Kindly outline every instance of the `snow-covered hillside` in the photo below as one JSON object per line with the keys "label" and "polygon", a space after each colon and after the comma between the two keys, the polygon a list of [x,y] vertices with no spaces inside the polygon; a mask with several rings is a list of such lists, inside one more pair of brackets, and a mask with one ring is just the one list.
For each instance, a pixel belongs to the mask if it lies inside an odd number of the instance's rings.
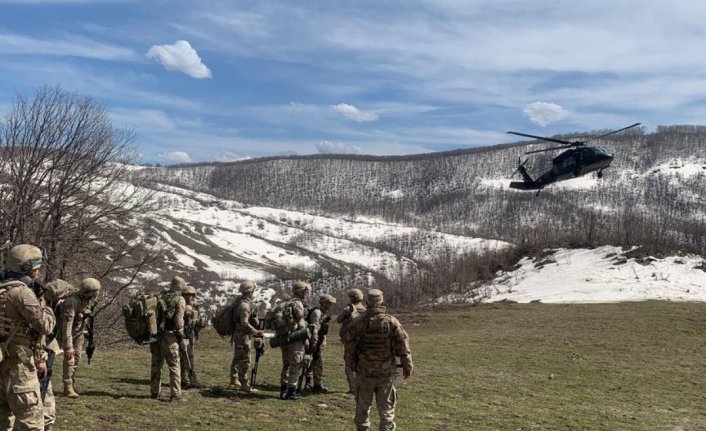
{"label": "snow-covered hillside", "polygon": [[653,257],[633,258],[619,247],[605,246],[593,249],[566,249],[558,250],[540,259],[522,259],[514,271],[501,273],[492,281],[467,294],[442,298],[439,302],[456,301],[476,301],[491,302],[507,300],[523,303],[538,301],[549,303],[598,303],[647,300],[706,301],[706,261],[696,255],[659,258]]}
{"label": "snow-covered hillside", "polygon": [[347,220],[263,207],[246,208],[238,202],[219,199],[214,196],[171,186],[155,184],[150,191],[159,209],[139,216],[148,219],[154,224],[162,242],[164,265],[158,273],[148,272],[147,277],[167,279],[170,272],[184,274],[202,288],[211,290],[210,295],[218,299],[234,292],[238,282],[245,279],[252,279],[262,283],[276,279],[316,278],[319,283],[328,277],[339,278],[347,274],[350,278],[340,283],[342,288],[350,288],[351,284],[367,285],[375,274],[390,278],[395,277],[400,271],[409,272],[430,264],[438,254],[450,250],[456,253],[506,248],[509,244],[501,241],[474,238],[431,231],[390,223],[370,218]]}

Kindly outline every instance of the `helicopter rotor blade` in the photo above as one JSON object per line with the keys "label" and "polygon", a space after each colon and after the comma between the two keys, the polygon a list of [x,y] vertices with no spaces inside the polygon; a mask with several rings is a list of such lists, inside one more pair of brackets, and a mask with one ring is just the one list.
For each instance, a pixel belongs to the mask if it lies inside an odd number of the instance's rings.
{"label": "helicopter rotor blade", "polygon": [[537,150],[534,150],[523,153],[525,154],[531,154],[556,150],[571,148],[575,146],[577,146],[573,144],[569,144],[564,146],[559,147],[555,147]]}
{"label": "helicopter rotor blade", "polygon": [[520,136],[533,138],[550,142],[553,142],[561,144],[568,145],[572,144],[571,142],[563,140],[552,138],[544,137],[528,134],[510,131],[506,133]]}
{"label": "helicopter rotor blade", "polygon": [[595,140],[621,132],[638,126],[642,124],[638,122],[629,126],[616,130],[610,132],[587,140],[582,142],[584,144],[591,141]]}

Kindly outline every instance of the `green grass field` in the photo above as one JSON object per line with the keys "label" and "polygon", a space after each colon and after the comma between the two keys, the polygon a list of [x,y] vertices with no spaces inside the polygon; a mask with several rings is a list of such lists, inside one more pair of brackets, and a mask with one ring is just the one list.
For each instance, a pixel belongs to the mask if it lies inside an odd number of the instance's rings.
{"label": "green grass field", "polygon": [[[409,381],[398,380],[397,427],[405,430],[706,430],[706,303],[651,302],[587,305],[493,304],[475,307],[456,306],[397,314],[410,335],[416,374]],[[78,372],[77,389],[82,395],[76,401],[57,396],[58,430],[240,429],[245,430],[353,430],[354,399],[346,392],[340,344],[334,334],[325,353],[327,384],[333,392],[286,402],[277,399],[280,351],[268,349],[259,369],[260,394],[239,397],[226,389],[231,352],[227,339],[220,339],[211,331],[205,331],[197,350],[197,369],[201,382],[210,389],[186,391],[187,403],[171,403],[149,399],[149,348],[134,345],[98,349],[91,366],[83,366]],[[55,365],[54,391],[61,393],[61,361]],[[377,412],[372,411],[373,429],[377,426]]]}

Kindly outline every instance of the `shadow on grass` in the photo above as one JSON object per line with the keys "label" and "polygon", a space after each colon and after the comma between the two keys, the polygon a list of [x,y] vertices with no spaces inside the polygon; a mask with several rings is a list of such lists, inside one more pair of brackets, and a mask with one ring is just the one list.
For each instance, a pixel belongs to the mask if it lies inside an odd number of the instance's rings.
{"label": "shadow on grass", "polygon": [[104,391],[94,390],[88,390],[90,391],[81,392],[81,396],[86,396],[109,397],[115,399],[150,399],[149,392],[143,395],[139,395],[120,393],[113,393]]}
{"label": "shadow on grass", "polygon": [[118,382],[123,383],[135,385],[139,385],[143,386],[145,385],[149,386],[150,384],[150,380],[148,379],[125,378],[124,378],[122,378],[118,380]]}
{"label": "shadow on grass", "polygon": [[200,393],[202,396],[210,398],[226,398],[235,400],[246,399],[267,399],[278,398],[278,394],[272,394],[267,392],[247,393],[237,392],[231,389],[219,386],[202,389]]}

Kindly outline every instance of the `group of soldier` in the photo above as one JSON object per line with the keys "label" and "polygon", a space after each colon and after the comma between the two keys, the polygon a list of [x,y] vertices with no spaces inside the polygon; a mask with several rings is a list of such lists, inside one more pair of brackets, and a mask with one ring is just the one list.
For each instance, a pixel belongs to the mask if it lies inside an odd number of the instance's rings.
{"label": "group of soldier", "polygon": [[[48,304],[43,285],[36,279],[45,260],[42,249],[24,244],[13,247],[8,253],[0,283],[0,429],[39,430],[51,430],[56,418],[50,371],[53,354],[64,353],[63,372],[64,396],[76,399],[75,374],[80,363],[86,322],[101,286],[95,278],[83,278],[77,291],[57,304]],[[394,430],[396,396],[394,381],[399,367],[405,380],[412,375],[412,362],[408,336],[399,321],[387,312],[382,291],[375,289],[368,290],[366,302],[362,290],[352,289],[347,292],[350,301],[338,316],[349,393],[354,395],[356,404],[354,421],[358,431],[370,429],[369,411],[374,399],[380,416],[379,430]],[[279,397],[283,400],[298,400],[303,389],[318,393],[328,391],[323,382],[324,366],[322,352],[325,348],[331,312],[336,300],[332,295],[320,295],[317,307],[308,310],[305,301],[312,288],[308,283],[300,281],[293,284],[291,297],[278,305],[278,324],[274,326],[275,336],[288,341],[281,343],[282,366]],[[181,388],[200,387],[194,369],[194,342],[199,329],[204,323],[196,305],[196,290],[181,277],[175,276],[165,290],[166,313],[163,330],[151,345],[150,397],[160,399],[162,367],[166,361],[169,371],[169,401],[184,401]],[[250,280],[239,286],[240,295],[233,304],[231,341],[234,351],[230,369],[230,389],[247,394],[257,391],[250,379],[252,350],[264,350],[264,332],[259,322],[253,300],[257,285]],[[45,383],[40,390],[40,378]]]}
{"label": "group of soldier", "polygon": [[[69,398],[75,398],[79,396],[75,389],[75,374],[81,361],[84,339],[84,329],[91,312],[93,302],[101,288],[100,282],[94,278],[84,278],[77,289],[62,280],[53,280],[54,285],[46,286],[37,279],[45,260],[44,253],[37,247],[25,243],[12,248],[7,255],[4,272],[0,275],[0,430],[52,430],[56,419],[56,410],[51,380],[51,369],[54,355],[64,351],[63,373],[64,395]],[[56,303],[44,293],[54,287],[71,293]]]}

